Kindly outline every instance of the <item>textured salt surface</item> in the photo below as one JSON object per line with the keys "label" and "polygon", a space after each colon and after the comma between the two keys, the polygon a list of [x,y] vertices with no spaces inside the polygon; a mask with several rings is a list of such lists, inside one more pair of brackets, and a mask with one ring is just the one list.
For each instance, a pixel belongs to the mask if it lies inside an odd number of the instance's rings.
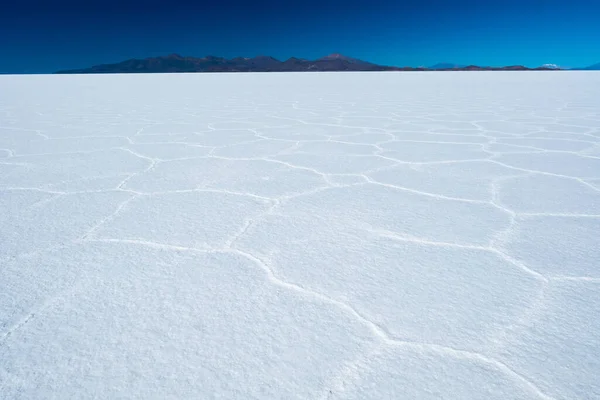
{"label": "textured salt surface", "polygon": [[593,73],[379,73],[51,76],[0,76],[0,399],[97,398],[356,399],[600,399],[600,91],[600,75]]}

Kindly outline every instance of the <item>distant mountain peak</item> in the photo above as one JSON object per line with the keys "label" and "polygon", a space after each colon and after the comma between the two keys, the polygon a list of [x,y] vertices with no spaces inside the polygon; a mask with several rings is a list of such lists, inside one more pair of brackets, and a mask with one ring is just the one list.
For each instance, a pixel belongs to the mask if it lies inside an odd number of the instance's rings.
{"label": "distant mountain peak", "polygon": [[[500,67],[483,67],[475,65],[464,66],[448,63],[440,63],[429,68],[419,67],[399,67],[380,65],[350,57],[336,52],[315,60],[310,60],[292,57],[284,61],[265,55],[259,55],[252,58],[242,57],[237,57],[229,59],[210,55],[200,58],[188,56],[184,56],[174,53],[164,56],[126,60],[119,63],[98,65],[83,69],[58,71],[57,73],[69,74],[104,73],[163,73],[192,72],[269,72],[332,71],[424,71],[428,70],[477,71],[501,71],[550,70],[555,69],[550,67],[528,68],[520,65]],[[591,66],[585,69],[600,69],[600,66]]]}
{"label": "distant mountain peak", "polygon": [[368,62],[358,59],[346,56],[340,53],[333,53],[328,55],[317,60],[318,61],[332,61],[339,60],[347,62],[352,64],[373,65],[375,65],[369,62]]}
{"label": "distant mountain peak", "polygon": [[429,67],[429,69],[435,70],[446,69],[454,69],[463,68],[467,67],[464,65],[454,64],[456,63],[441,62],[443,63],[438,63],[434,65]]}
{"label": "distant mountain peak", "polygon": [[340,59],[347,60],[352,59],[340,53],[333,53],[323,57],[321,58],[324,59]]}
{"label": "distant mountain peak", "polygon": [[544,64],[539,68],[552,69],[562,69],[556,64],[549,63],[545,64]]}
{"label": "distant mountain peak", "polygon": [[586,70],[600,70],[600,63],[596,63],[598,64],[594,64],[584,68]]}

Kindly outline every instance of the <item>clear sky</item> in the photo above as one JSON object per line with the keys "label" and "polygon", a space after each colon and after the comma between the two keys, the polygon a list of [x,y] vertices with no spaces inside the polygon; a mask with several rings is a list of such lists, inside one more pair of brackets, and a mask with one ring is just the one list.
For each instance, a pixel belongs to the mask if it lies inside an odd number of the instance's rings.
{"label": "clear sky", "polygon": [[548,62],[567,67],[582,67],[600,62],[600,1],[592,0],[338,0],[213,0],[209,2],[200,0],[99,0],[6,0],[0,9],[0,73],[42,73],[138,58],[175,53],[192,56],[216,55],[225,57],[267,55],[282,59],[290,57],[317,58],[334,52],[382,64],[401,66],[428,66],[440,62],[499,66],[519,64],[534,67]]}

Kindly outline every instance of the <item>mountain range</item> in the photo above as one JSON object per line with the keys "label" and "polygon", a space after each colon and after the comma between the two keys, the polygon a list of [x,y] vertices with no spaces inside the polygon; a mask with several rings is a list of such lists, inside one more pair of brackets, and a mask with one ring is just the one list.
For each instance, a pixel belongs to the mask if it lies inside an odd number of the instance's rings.
{"label": "mountain range", "polygon": [[[56,74],[93,74],[116,73],[170,73],[193,72],[265,72],[338,71],[516,71],[539,70],[561,70],[553,64],[548,64],[535,68],[530,68],[520,65],[496,67],[469,65],[465,66],[449,63],[442,63],[427,67],[400,67],[380,65],[334,53],[315,60],[310,60],[292,57],[284,61],[268,56],[259,56],[251,58],[239,57],[230,59],[213,56],[207,56],[202,58],[183,56],[177,54],[141,59],[130,59],[118,63],[97,65],[89,68],[57,71]],[[600,63],[580,70],[600,70]]]}
{"label": "mountain range", "polygon": [[600,70],[600,63],[598,63],[587,67],[581,68],[573,68],[570,70]]}

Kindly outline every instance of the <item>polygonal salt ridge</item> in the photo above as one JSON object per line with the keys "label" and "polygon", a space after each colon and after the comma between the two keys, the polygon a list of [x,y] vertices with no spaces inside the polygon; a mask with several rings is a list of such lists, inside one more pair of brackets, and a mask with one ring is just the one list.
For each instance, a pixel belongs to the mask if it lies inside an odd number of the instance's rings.
{"label": "polygonal salt ridge", "polygon": [[130,174],[122,174],[122,175],[94,177],[86,177],[52,183],[47,184],[40,187],[43,190],[64,192],[65,193],[96,192],[115,190],[120,190],[119,188],[120,184],[130,176]]}
{"label": "polygonal salt ridge", "polygon": [[[600,290],[600,279],[593,280],[579,279],[550,280],[543,296],[543,301],[529,317],[513,328],[506,337],[505,345],[490,352],[490,356],[503,363],[522,376],[527,376],[529,380],[547,394],[557,399],[596,398],[600,395],[600,385],[597,378],[597,372],[600,367],[600,361],[596,355],[600,353],[600,329],[597,316],[600,312],[600,302],[598,294]],[[544,367],[540,369],[540,362]]]}
{"label": "polygonal salt ridge", "polygon": [[539,153],[546,151],[527,146],[514,145],[494,143],[490,143],[483,146],[486,151],[498,156],[502,154],[513,153]]}
{"label": "polygonal salt ridge", "polygon": [[[415,125],[423,125],[427,126],[431,124],[437,125],[436,126],[433,131],[440,130],[447,130],[449,134],[454,131],[457,133],[470,134],[481,133],[480,127],[472,123],[470,116],[462,117],[458,114],[454,114],[452,115],[439,115],[429,116],[424,119],[418,120],[411,122]],[[441,127],[436,127],[441,124]]]}
{"label": "polygonal salt ridge", "polygon": [[490,142],[491,138],[481,135],[469,134],[467,135],[458,133],[436,132],[401,131],[394,131],[389,133],[395,137],[393,141],[404,142],[422,142],[458,144],[486,144]]}
{"label": "polygonal salt ridge", "polygon": [[593,157],[600,158],[600,142],[593,147],[587,150],[585,150],[579,153],[582,155]]}
{"label": "polygonal salt ridge", "polygon": [[131,136],[130,138],[133,144],[164,144],[162,143],[170,144],[174,144],[193,145],[202,146],[199,144],[194,142],[198,137],[196,133],[192,133],[188,134],[157,134],[138,136]]}
{"label": "polygonal salt ridge", "polygon": [[416,142],[410,142],[392,141],[394,142],[383,143],[379,146],[384,150],[379,154],[396,159],[400,162],[415,163],[448,162],[471,160],[482,160],[491,156],[483,150],[483,145],[479,144]]}
{"label": "polygonal salt ridge", "polygon": [[600,191],[579,180],[571,178],[539,174],[531,174],[526,176],[507,178],[497,182],[497,193],[496,202],[517,213],[538,214],[564,214],[597,215],[600,219]]}
{"label": "polygonal salt ridge", "polygon": [[264,127],[264,123],[259,122],[255,121],[220,121],[214,122],[208,126],[216,131],[225,130],[237,130],[241,129],[250,130],[254,130],[259,129]]}
{"label": "polygonal salt ridge", "polygon": [[134,199],[121,209],[111,220],[99,227],[94,233],[96,238],[138,240],[206,250],[222,247],[234,233],[240,229],[246,221],[266,211],[272,203],[264,199],[237,193],[220,192],[215,190],[203,192],[199,191],[164,193],[157,193],[151,196],[141,196]]}
{"label": "polygonal salt ridge", "polygon": [[225,130],[215,130],[206,132],[198,133],[192,136],[188,136],[185,140],[187,144],[195,144],[205,146],[211,146],[215,147],[228,146],[243,143],[250,143],[260,139],[252,130],[244,129],[229,129]]}
{"label": "polygonal salt ridge", "polygon": [[591,185],[596,188],[596,189],[600,191],[600,179],[588,179],[590,180],[586,180],[585,182]]}
{"label": "polygonal salt ridge", "polygon": [[215,149],[211,154],[215,156],[224,157],[228,157],[233,159],[238,158],[266,158],[270,156],[275,156],[279,154],[286,154],[294,152],[298,148],[296,144],[292,142],[267,139],[258,140],[246,143],[234,144]]}
{"label": "polygonal salt ridge", "polygon": [[277,160],[239,160],[215,157],[205,158],[169,161],[159,163],[156,167],[146,173],[135,176],[128,181],[125,188],[146,193],[157,193],[173,191],[206,190],[232,192],[253,196],[275,198],[303,193],[321,187],[326,187],[327,183],[323,175],[309,168],[296,167]]}
{"label": "polygonal salt ridge", "polygon": [[346,135],[333,136],[331,141],[349,143],[354,144],[371,145],[375,145],[379,144],[383,142],[387,142],[395,140],[394,134],[375,131],[369,131],[371,132],[358,133],[354,134]]}
{"label": "polygonal salt ridge", "polygon": [[539,172],[554,175],[571,177],[583,179],[600,178],[600,158],[595,158],[566,153],[548,152],[541,153],[521,154],[516,153],[512,154],[504,154],[495,156],[495,161],[516,169],[529,172]]}
{"label": "polygonal salt ridge", "polygon": [[[302,399],[316,397],[332,373],[373,347],[374,340],[369,331],[346,310],[338,308],[328,300],[277,279],[249,256],[239,253],[209,253],[124,242],[104,243],[87,242],[62,253],[61,257],[44,257],[22,264],[24,270],[38,277],[33,264],[46,266],[38,278],[49,282],[70,282],[68,289],[40,285],[29,291],[15,292],[16,298],[36,294],[24,312],[31,316],[25,325],[15,327],[2,350],[4,366],[25,382],[36,381],[35,385],[25,385],[22,394],[36,399],[43,393],[54,393],[56,386],[69,396],[90,396],[105,385],[111,398],[124,388],[137,397],[202,395],[210,392],[236,398],[242,386],[245,393],[255,397]],[[32,370],[26,361],[34,359],[39,369]],[[281,374],[292,377],[282,384]],[[116,353],[128,356],[115,358]]]}
{"label": "polygonal salt ridge", "polygon": [[133,194],[117,191],[109,192],[65,194],[46,197],[32,203],[30,199],[22,200],[26,207],[16,209],[5,217],[0,225],[0,235],[3,239],[2,244],[3,255],[10,256],[17,256],[21,254],[35,252],[41,249],[58,246],[80,238],[85,235],[96,226],[109,218],[126,202],[132,199]]}
{"label": "polygonal salt ridge", "polygon": [[[388,238],[379,236],[376,231],[357,231],[335,220],[313,215],[299,209],[293,216],[283,205],[276,216],[265,216],[239,238],[236,247],[265,259],[279,278],[344,303],[353,308],[364,322],[377,325],[379,334],[392,339],[452,346],[471,350],[486,347],[488,339],[520,317],[522,312],[527,310],[530,300],[542,287],[542,279],[509,262],[490,249],[456,245],[417,238]],[[343,248],[336,244],[343,240]]]}
{"label": "polygonal salt ridge", "polygon": [[0,209],[3,213],[0,213],[0,221],[8,218],[11,216],[54,198],[57,194],[53,193],[49,193],[42,190],[38,190],[34,188],[0,188]]}
{"label": "polygonal salt ridge", "polygon": [[478,121],[476,125],[486,132],[494,136],[496,132],[500,132],[509,133],[513,135],[517,135],[528,134],[534,132],[539,131],[540,128],[539,123],[530,124],[528,123],[524,123],[510,122],[498,120],[499,121]]}
{"label": "polygonal salt ridge", "polygon": [[435,196],[484,202],[494,200],[494,190],[492,186],[500,180],[510,177],[526,174],[488,161],[458,161],[441,164],[417,164],[413,165],[402,164],[366,174],[376,182],[393,185],[402,188]]}
{"label": "polygonal salt ridge", "polygon": [[327,156],[338,155],[374,155],[380,148],[377,146],[370,144],[365,144],[345,143],[343,139],[338,140],[336,139],[325,141],[313,141],[299,144],[294,151],[294,153],[305,153],[315,155]]}
{"label": "polygonal salt ridge", "polygon": [[513,399],[529,399],[536,398],[551,399],[525,376],[517,374],[504,364],[483,355],[421,345],[408,343],[398,343],[378,349],[346,365],[339,375],[328,384],[323,398],[332,399],[340,398],[349,399],[371,399],[375,400],[392,398],[421,399],[460,398]]}
{"label": "polygonal salt ridge", "polygon": [[571,113],[573,113],[573,118],[560,118],[559,124],[566,125],[579,128],[598,129],[600,126],[600,122],[598,119],[588,118],[583,118],[578,116],[579,110],[575,110]]}
{"label": "polygonal salt ridge", "polygon": [[318,124],[296,125],[295,126],[283,128],[257,128],[256,130],[260,136],[267,138],[300,141],[325,140],[331,137],[340,137],[363,133],[365,129],[358,127],[344,127],[332,125]]}
{"label": "polygonal salt ridge", "polygon": [[0,186],[40,187],[47,184],[89,177],[106,177],[124,174],[140,172],[149,166],[150,162],[122,149],[113,149],[111,150],[102,150],[86,153],[55,154],[24,156],[18,158],[18,162],[27,163],[28,167],[24,168],[20,174],[0,175]]}
{"label": "polygonal salt ridge", "polygon": [[14,129],[0,128],[0,148],[8,150],[11,150],[17,146],[22,146],[23,142],[28,143],[32,143],[42,141],[45,139],[40,137],[37,132],[33,131]]}
{"label": "polygonal salt ridge", "polygon": [[214,117],[210,119],[206,119],[204,123],[197,121],[193,123],[163,123],[147,124],[140,128],[133,132],[136,136],[161,135],[186,135],[209,130],[208,124],[215,121]]}
{"label": "polygonal salt ridge", "polygon": [[512,229],[508,232],[497,246],[502,251],[512,258],[523,262],[532,269],[547,277],[584,277],[599,278],[598,261],[600,257],[600,249],[597,232],[600,232],[600,218],[594,216],[542,215],[531,216],[517,216]]}
{"label": "polygonal salt ridge", "polygon": [[429,240],[468,245],[477,245],[486,246],[495,235],[509,227],[511,219],[509,213],[491,204],[461,199],[454,199],[385,184],[373,182],[364,185],[341,188],[334,188],[294,198],[285,204],[282,209],[294,216],[297,209],[312,215],[323,215],[332,220],[338,218],[352,227],[372,226],[376,229],[389,231]]}
{"label": "polygonal salt ridge", "polygon": [[136,153],[155,160],[168,160],[200,157],[204,157],[210,154],[213,148],[204,146],[181,143],[138,143],[126,145],[126,148]]}
{"label": "polygonal salt ridge", "polygon": [[503,144],[507,144],[517,146],[523,146],[537,150],[543,150],[563,152],[580,152],[594,146],[594,142],[568,139],[543,138],[531,137],[523,137],[519,138],[499,138],[496,143]]}
{"label": "polygonal salt ridge", "polygon": [[309,170],[321,175],[326,174],[361,174],[396,164],[396,161],[387,159],[378,155],[347,155],[341,154],[324,157],[321,155],[306,153],[295,153],[291,154],[281,154],[270,158],[271,161],[277,161],[283,163],[293,169]]}
{"label": "polygonal salt ridge", "polygon": [[600,139],[600,137],[594,135],[592,132],[588,133],[575,133],[571,132],[549,131],[542,131],[522,136],[521,138],[526,139],[532,138],[541,139],[566,139],[575,141],[586,142],[598,142]]}
{"label": "polygonal salt ridge", "polygon": [[85,137],[71,137],[41,140],[26,142],[22,142],[14,145],[13,149],[16,156],[40,155],[51,154],[86,153],[90,153],[105,150],[115,149],[122,146],[126,146],[129,142],[127,138],[119,136],[87,136]]}
{"label": "polygonal salt ridge", "polygon": [[552,132],[558,132],[580,134],[584,134],[589,133],[594,131],[593,127],[580,126],[568,125],[556,123],[546,125],[540,124],[541,129],[542,127],[545,131]]}

